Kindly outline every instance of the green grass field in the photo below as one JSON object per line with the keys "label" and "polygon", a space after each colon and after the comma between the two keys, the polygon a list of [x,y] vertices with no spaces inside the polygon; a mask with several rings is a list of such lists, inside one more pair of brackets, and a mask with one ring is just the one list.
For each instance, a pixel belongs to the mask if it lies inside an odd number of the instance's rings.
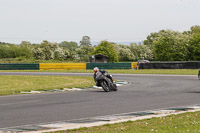
{"label": "green grass field", "polygon": [[121,123],[113,124],[109,124],[101,126],[92,127],[88,128],[83,128],[71,130],[62,131],[52,132],[50,133],[199,133],[200,131],[200,112],[196,112],[192,113],[187,113],[176,115],[172,115],[164,117],[148,119],[135,121],[130,121]]}
{"label": "green grass field", "polygon": [[15,76],[9,75],[11,76],[5,75],[1,75],[0,78],[0,95],[9,95],[18,94],[22,91],[26,91],[37,90],[39,91],[46,90],[61,89],[66,88],[79,87],[81,88],[90,87],[94,85],[94,82],[92,77],[83,77],[65,76]]}
{"label": "green grass field", "polygon": [[[108,71],[110,73],[114,73],[135,74],[162,74],[179,75],[197,75],[198,73],[198,69],[152,69],[136,70],[121,70],[123,69],[115,70],[107,70],[109,69],[105,70]],[[69,72],[76,73],[91,73],[94,71],[90,70],[0,70],[0,72],[62,72],[71,73]]]}

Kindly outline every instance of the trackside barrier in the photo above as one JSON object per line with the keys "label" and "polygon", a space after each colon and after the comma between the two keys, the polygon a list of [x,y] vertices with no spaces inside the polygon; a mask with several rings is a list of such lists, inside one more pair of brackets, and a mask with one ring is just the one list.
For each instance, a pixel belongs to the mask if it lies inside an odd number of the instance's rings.
{"label": "trackside barrier", "polygon": [[200,61],[186,61],[188,62],[180,61],[176,61],[172,62],[161,62],[145,63],[140,63],[139,68],[142,69],[199,69],[200,67]]}
{"label": "trackside barrier", "polygon": [[132,70],[133,68],[136,69],[137,69],[137,62],[132,62],[131,65]]}
{"label": "trackside barrier", "polygon": [[86,63],[40,63],[40,70],[85,70],[86,68]]}
{"label": "trackside barrier", "polygon": [[98,67],[100,69],[131,69],[132,67],[132,63],[87,63],[86,65],[86,69],[93,69],[94,67]]}
{"label": "trackside barrier", "polygon": [[31,63],[27,64],[23,63],[24,64],[15,63],[11,63],[13,64],[0,64],[0,70],[39,70],[39,64],[37,63]]}

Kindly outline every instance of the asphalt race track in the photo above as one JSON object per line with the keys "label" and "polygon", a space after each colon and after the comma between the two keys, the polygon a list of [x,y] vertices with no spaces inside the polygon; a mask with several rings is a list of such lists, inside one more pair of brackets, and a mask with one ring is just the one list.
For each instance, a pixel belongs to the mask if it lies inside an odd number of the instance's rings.
{"label": "asphalt race track", "polygon": [[[95,89],[83,91],[69,92],[63,92],[27,95],[5,96],[0,96],[0,128],[12,127],[17,126],[34,124],[68,120],[107,115],[132,112],[149,110],[173,107],[200,104],[200,81],[198,80],[196,75],[181,76],[179,75],[175,76],[165,75],[142,75],[120,74],[113,74],[114,77],[119,80],[127,80],[130,84],[125,86],[119,87],[119,91],[115,92],[111,92],[107,93],[102,90]],[[50,73],[41,73],[37,72],[31,73],[26,72],[20,73],[1,72],[0,75],[65,75],[92,76],[92,74],[84,74]]]}

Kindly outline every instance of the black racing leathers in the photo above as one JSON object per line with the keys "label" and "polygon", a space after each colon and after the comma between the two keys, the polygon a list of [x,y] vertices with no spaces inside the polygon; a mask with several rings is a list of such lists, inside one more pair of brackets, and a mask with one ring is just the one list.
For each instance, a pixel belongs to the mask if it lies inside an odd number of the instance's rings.
{"label": "black racing leathers", "polygon": [[[98,71],[100,72],[104,75],[110,79],[112,80],[110,81],[113,81],[111,75],[107,73],[109,72],[106,71],[101,69],[101,70]],[[94,76],[94,81],[96,82],[96,86],[102,86],[95,80],[96,78],[96,74],[98,73],[94,73],[93,78]]]}

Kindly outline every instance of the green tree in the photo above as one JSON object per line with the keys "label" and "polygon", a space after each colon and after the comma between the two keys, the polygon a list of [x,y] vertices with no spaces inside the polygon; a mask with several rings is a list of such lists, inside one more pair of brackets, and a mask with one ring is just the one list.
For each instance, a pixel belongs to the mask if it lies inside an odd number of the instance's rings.
{"label": "green tree", "polygon": [[26,47],[21,47],[21,46],[16,49],[17,50],[16,53],[16,57],[21,57],[28,58],[32,58],[33,56],[31,49],[30,49]]}
{"label": "green tree", "polygon": [[153,48],[155,59],[161,61],[183,61],[188,60],[188,48],[190,36],[189,35],[178,32],[173,31],[169,30],[165,31],[163,31],[161,35],[160,35],[158,39],[153,41]]}
{"label": "green tree", "polygon": [[190,40],[189,45],[189,54],[190,60],[192,60],[199,61],[200,59],[200,34],[198,33],[194,34],[193,34]]}
{"label": "green tree", "polygon": [[45,60],[45,55],[43,51],[43,47],[42,49],[41,47],[37,45],[38,46],[35,46],[32,52],[33,52],[33,55],[35,59],[41,60]]}
{"label": "green tree", "polygon": [[0,58],[14,58],[19,57],[30,58],[32,57],[32,53],[31,50],[26,47],[22,47],[21,45],[7,44],[0,44]]}
{"label": "green tree", "polygon": [[20,53],[22,53],[21,57],[22,55],[22,57],[31,58],[33,57],[33,53],[32,52],[33,48],[30,42],[24,41],[23,40],[19,46],[20,47],[19,52]]}
{"label": "green tree", "polygon": [[94,48],[90,46],[83,45],[78,48],[76,50],[77,55],[79,60],[82,61],[88,62],[89,61],[90,53],[94,51]]}
{"label": "green tree", "polygon": [[57,47],[57,46],[45,40],[45,41],[42,42],[40,47],[42,48],[42,52],[44,53],[44,58],[45,60],[49,60],[54,59],[54,52],[52,52],[56,49],[54,48]]}
{"label": "green tree", "polygon": [[118,62],[118,55],[116,49],[115,49],[113,44],[112,44],[107,41],[101,41],[101,43],[96,47],[95,48],[94,52],[90,53],[94,55],[101,54],[105,55],[109,57],[109,62]]}
{"label": "green tree", "polygon": [[148,35],[146,40],[144,40],[144,45],[148,46],[152,51],[153,49],[153,42],[157,40],[158,40],[158,39],[160,35],[161,33],[162,35],[163,30],[159,31],[157,34],[156,32],[152,33],[149,35]]}
{"label": "green tree", "polygon": [[80,41],[81,46],[85,45],[86,46],[92,46],[90,41],[90,37],[88,36],[83,36],[82,39],[82,41]]}
{"label": "green tree", "polygon": [[31,49],[32,49],[32,47],[31,43],[26,41],[22,41],[20,45],[21,47],[25,47]]}
{"label": "green tree", "polygon": [[78,49],[78,44],[77,43],[72,41],[68,42],[69,41],[64,41],[60,43],[59,46],[63,48],[67,49],[71,51],[74,51],[77,47]]}
{"label": "green tree", "polygon": [[7,45],[1,44],[0,45],[0,58],[10,58],[9,47]]}
{"label": "green tree", "polygon": [[130,61],[134,60],[134,56],[131,51],[129,46],[127,45],[119,44],[121,45],[115,44],[114,45],[114,46],[118,54],[119,61]]}
{"label": "green tree", "polygon": [[40,44],[42,45],[37,45],[33,46],[35,47],[33,50],[34,57],[37,59],[46,60],[66,60],[68,58],[69,54],[67,50],[60,48],[58,44],[57,43],[53,43],[46,41],[44,41]]}
{"label": "green tree", "polygon": [[78,44],[75,42],[71,41],[71,42],[64,41],[60,43],[59,46],[64,49],[64,51],[68,53],[68,56],[70,60],[73,60],[75,58],[76,54],[75,50],[78,48]]}
{"label": "green tree", "polygon": [[146,45],[139,44],[139,45],[132,43],[130,45],[131,54],[132,53],[134,58],[132,59],[135,60],[142,60],[146,59],[147,60],[153,60],[154,55],[153,57],[153,51],[150,49],[151,48]]}
{"label": "green tree", "polygon": [[191,32],[194,33],[199,33],[200,35],[200,26],[198,25],[193,26],[191,28]]}

